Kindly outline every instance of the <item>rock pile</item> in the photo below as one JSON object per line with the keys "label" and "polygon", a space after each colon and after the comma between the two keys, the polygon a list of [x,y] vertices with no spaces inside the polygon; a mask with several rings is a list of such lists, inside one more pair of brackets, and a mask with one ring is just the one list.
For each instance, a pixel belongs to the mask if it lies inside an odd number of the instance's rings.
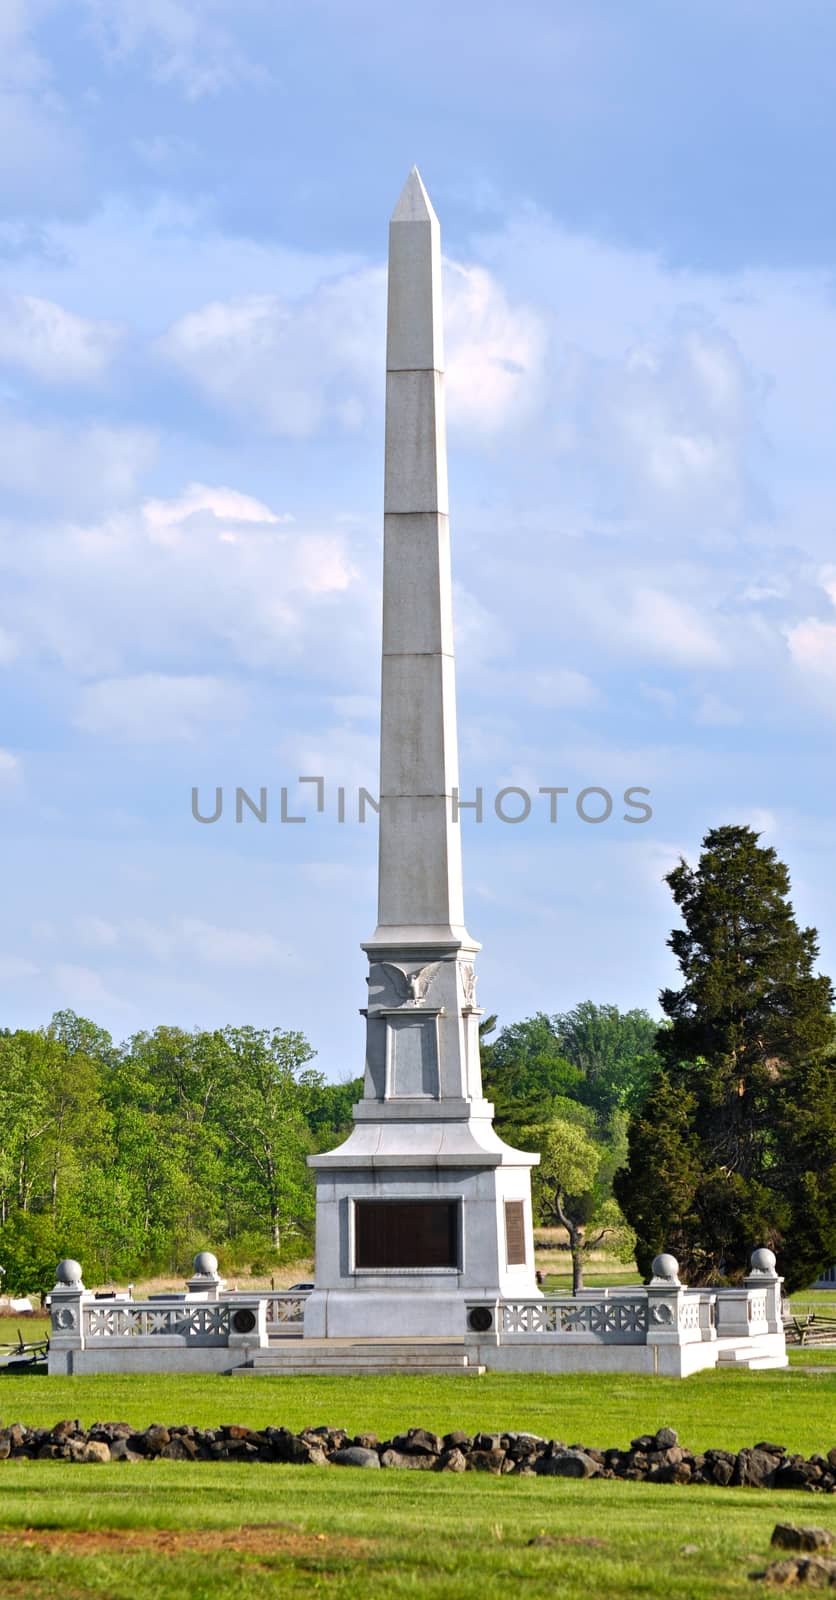
{"label": "rock pile", "polygon": [[441,1436],[418,1426],[383,1442],[373,1433],[350,1435],[342,1428],[316,1427],[294,1433],[283,1427],[252,1428],[227,1424],[214,1428],[155,1424],[140,1430],[125,1422],[97,1422],[85,1430],[78,1421],[64,1420],[49,1428],[29,1428],[20,1423],[0,1428],[0,1459],[19,1458],[89,1462],[161,1460],[249,1460],[265,1462],[439,1471],[583,1478],[601,1477],[676,1484],[707,1484],[836,1493],[836,1448],[809,1457],[788,1453],[784,1446],[764,1441],[735,1453],[717,1448],[695,1453],[680,1445],[675,1431],[668,1427],[634,1438],[628,1448],[599,1449],[577,1443],[569,1444],[520,1432],[467,1433],[456,1430]]}
{"label": "rock pile", "polygon": [[765,1570],[750,1575],[777,1587],[787,1587],[799,1584],[816,1587],[836,1587],[836,1559],[820,1554],[833,1546],[835,1536],[829,1530],[817,1527],[801,1527],[791,1524],[776,1524],[770,1543],[779,1548],[808,1553],[800,1554],[771,1563]]}

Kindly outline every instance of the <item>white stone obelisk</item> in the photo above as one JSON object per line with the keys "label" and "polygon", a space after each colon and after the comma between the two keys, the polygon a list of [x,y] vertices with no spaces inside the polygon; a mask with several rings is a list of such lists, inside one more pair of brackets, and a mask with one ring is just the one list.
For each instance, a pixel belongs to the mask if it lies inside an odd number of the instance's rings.
{"label": "white stone obelisk", "polygon": [[441,305],[440,227],[417,169],[412,169],[390,223],[387,338],[379,878],[378,928],[370,944],[452,943],[473,946],[464,929],[460,828],[454,816],[453,794],[458,792],[458,774]]}
{"label": "white stone obelisk", "polygon": [[305,1307],[305,1336],[464,1335],[467,1296],[536,1295],[530,1197],[530,1168],[540,1158],[513,1150],[498,1139],[481,1085],[474,963],[478,946],[464,926],[460,827],[456,805],[458,774],[442,338],[440,227],[419,173],[413,167],[390,222],[387,346],[378,924],[364,948],[370,959],[364,1099],[354,1108],[355,1128],[343,1147],[309,1159],[317,1174],[316,1290]]}

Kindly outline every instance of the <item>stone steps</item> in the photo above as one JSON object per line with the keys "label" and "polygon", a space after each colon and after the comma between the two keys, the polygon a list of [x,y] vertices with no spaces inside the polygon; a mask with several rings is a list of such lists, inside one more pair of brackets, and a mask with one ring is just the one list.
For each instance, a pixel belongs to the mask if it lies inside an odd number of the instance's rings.
{"label": "stone steps", "polygon": [[717,1368],[741,1368],[749,1370],[783,1367],[787,1362],[774,1354],[760,1352],[755,1344],[742,1342],[734,1348],[720,1351],[718,1355]]}
{"label": "stone steps", "polygon": [[261,1375],[278,1376],[326,1376],[330,1374],[345,1376],[438,1376],[477,1377],[483,1375],[486,1369],[481,1366],[443,1367],[420,1364],[393,1366],[386,1364],[347,1363],[337,1366],[320,1362],[314,1365],[288,1364],[254,1367],[248,1366],[231,1369],[229,1376],[252,1377]]}
{"label": "stone steps", "polygon": [[290,1375],[436,1375],[480,1376],[485,1367],[471,1364],[462,1342],[427,1339],[289,1340],[254,1352],[247,1365],[234,1369],[233,1376],[253,1376],[261,1374]]}

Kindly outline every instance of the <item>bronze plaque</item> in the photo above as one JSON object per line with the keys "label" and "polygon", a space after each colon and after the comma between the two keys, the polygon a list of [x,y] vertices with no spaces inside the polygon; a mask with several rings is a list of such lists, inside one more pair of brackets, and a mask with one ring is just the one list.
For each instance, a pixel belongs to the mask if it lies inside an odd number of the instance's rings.
{"label": "bronze plaque", "polygon": [[506,1262],[508,1266],[526,1264],[526,1259],[524,1210],[524,1201],[505,1201]]}
{"label": "bronze plaque", "polygon": [[356,1201],[355,1206],[355,1266],[363,1269],[457,1268],[459,1264],[457,1201],[419,1201]]}

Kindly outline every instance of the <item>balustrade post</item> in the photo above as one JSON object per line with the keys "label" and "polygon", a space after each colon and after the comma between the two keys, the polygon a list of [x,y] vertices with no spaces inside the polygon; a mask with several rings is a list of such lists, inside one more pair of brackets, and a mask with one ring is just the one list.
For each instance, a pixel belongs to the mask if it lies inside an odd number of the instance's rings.
{"label": "balustrade post", "polygon": [[[776,1255],[767,1248],[758,1248],[751,1255],[750,1272],[743,1281],[750,1295],[763,1295],[764,1301],[763,1314],[756,1317],[749,1315],[749,1330],[752,1335],[783,1333],[783,1321],[781,1312],[783,1279],[776,1273]],[[750,1313],[753,1308],[750,1300]]]}
{"label": "balustrade post", "polygon": [[243,1350],[268,1347],[267,1317],[268,1299],[261,1293],[250,1294],[242,1293],[227,1297],[226,1303],[229,1308],[229,1325],[228,1344],[230,1349]]}
{"label": "balustrade post", "polygon": [[680,1346],[701,1341],[703,1337],[698,1301],[687,1293],[679,1278],[679,1264],[675,1257],[667,1253],[657,1255],[652,1264],[652,1278],[647,1288],[648,1314],[647,1346]]}
{"label": "balustrade post", "polygon": [[217,1301],[225,1290],[226,1284],[218,1272],[218,1259],[210,1250],[199,1251],[194,1258],[193,1267],[193,1276],[187,1280],[188,1298],[210,1301]]}
{"label": "balustrade post", "polygon": [[79,1263],[71,1259],[65,1259],[58,1264],[55,1285],[50,1296],[50,1331],[48,1361],[49,1375],[70,1375],[73,1371],[73,1353],[85,1349],[83,1307],[94,1300],[92,1293],[86,1290],[82,1281],[82,1269]]}

